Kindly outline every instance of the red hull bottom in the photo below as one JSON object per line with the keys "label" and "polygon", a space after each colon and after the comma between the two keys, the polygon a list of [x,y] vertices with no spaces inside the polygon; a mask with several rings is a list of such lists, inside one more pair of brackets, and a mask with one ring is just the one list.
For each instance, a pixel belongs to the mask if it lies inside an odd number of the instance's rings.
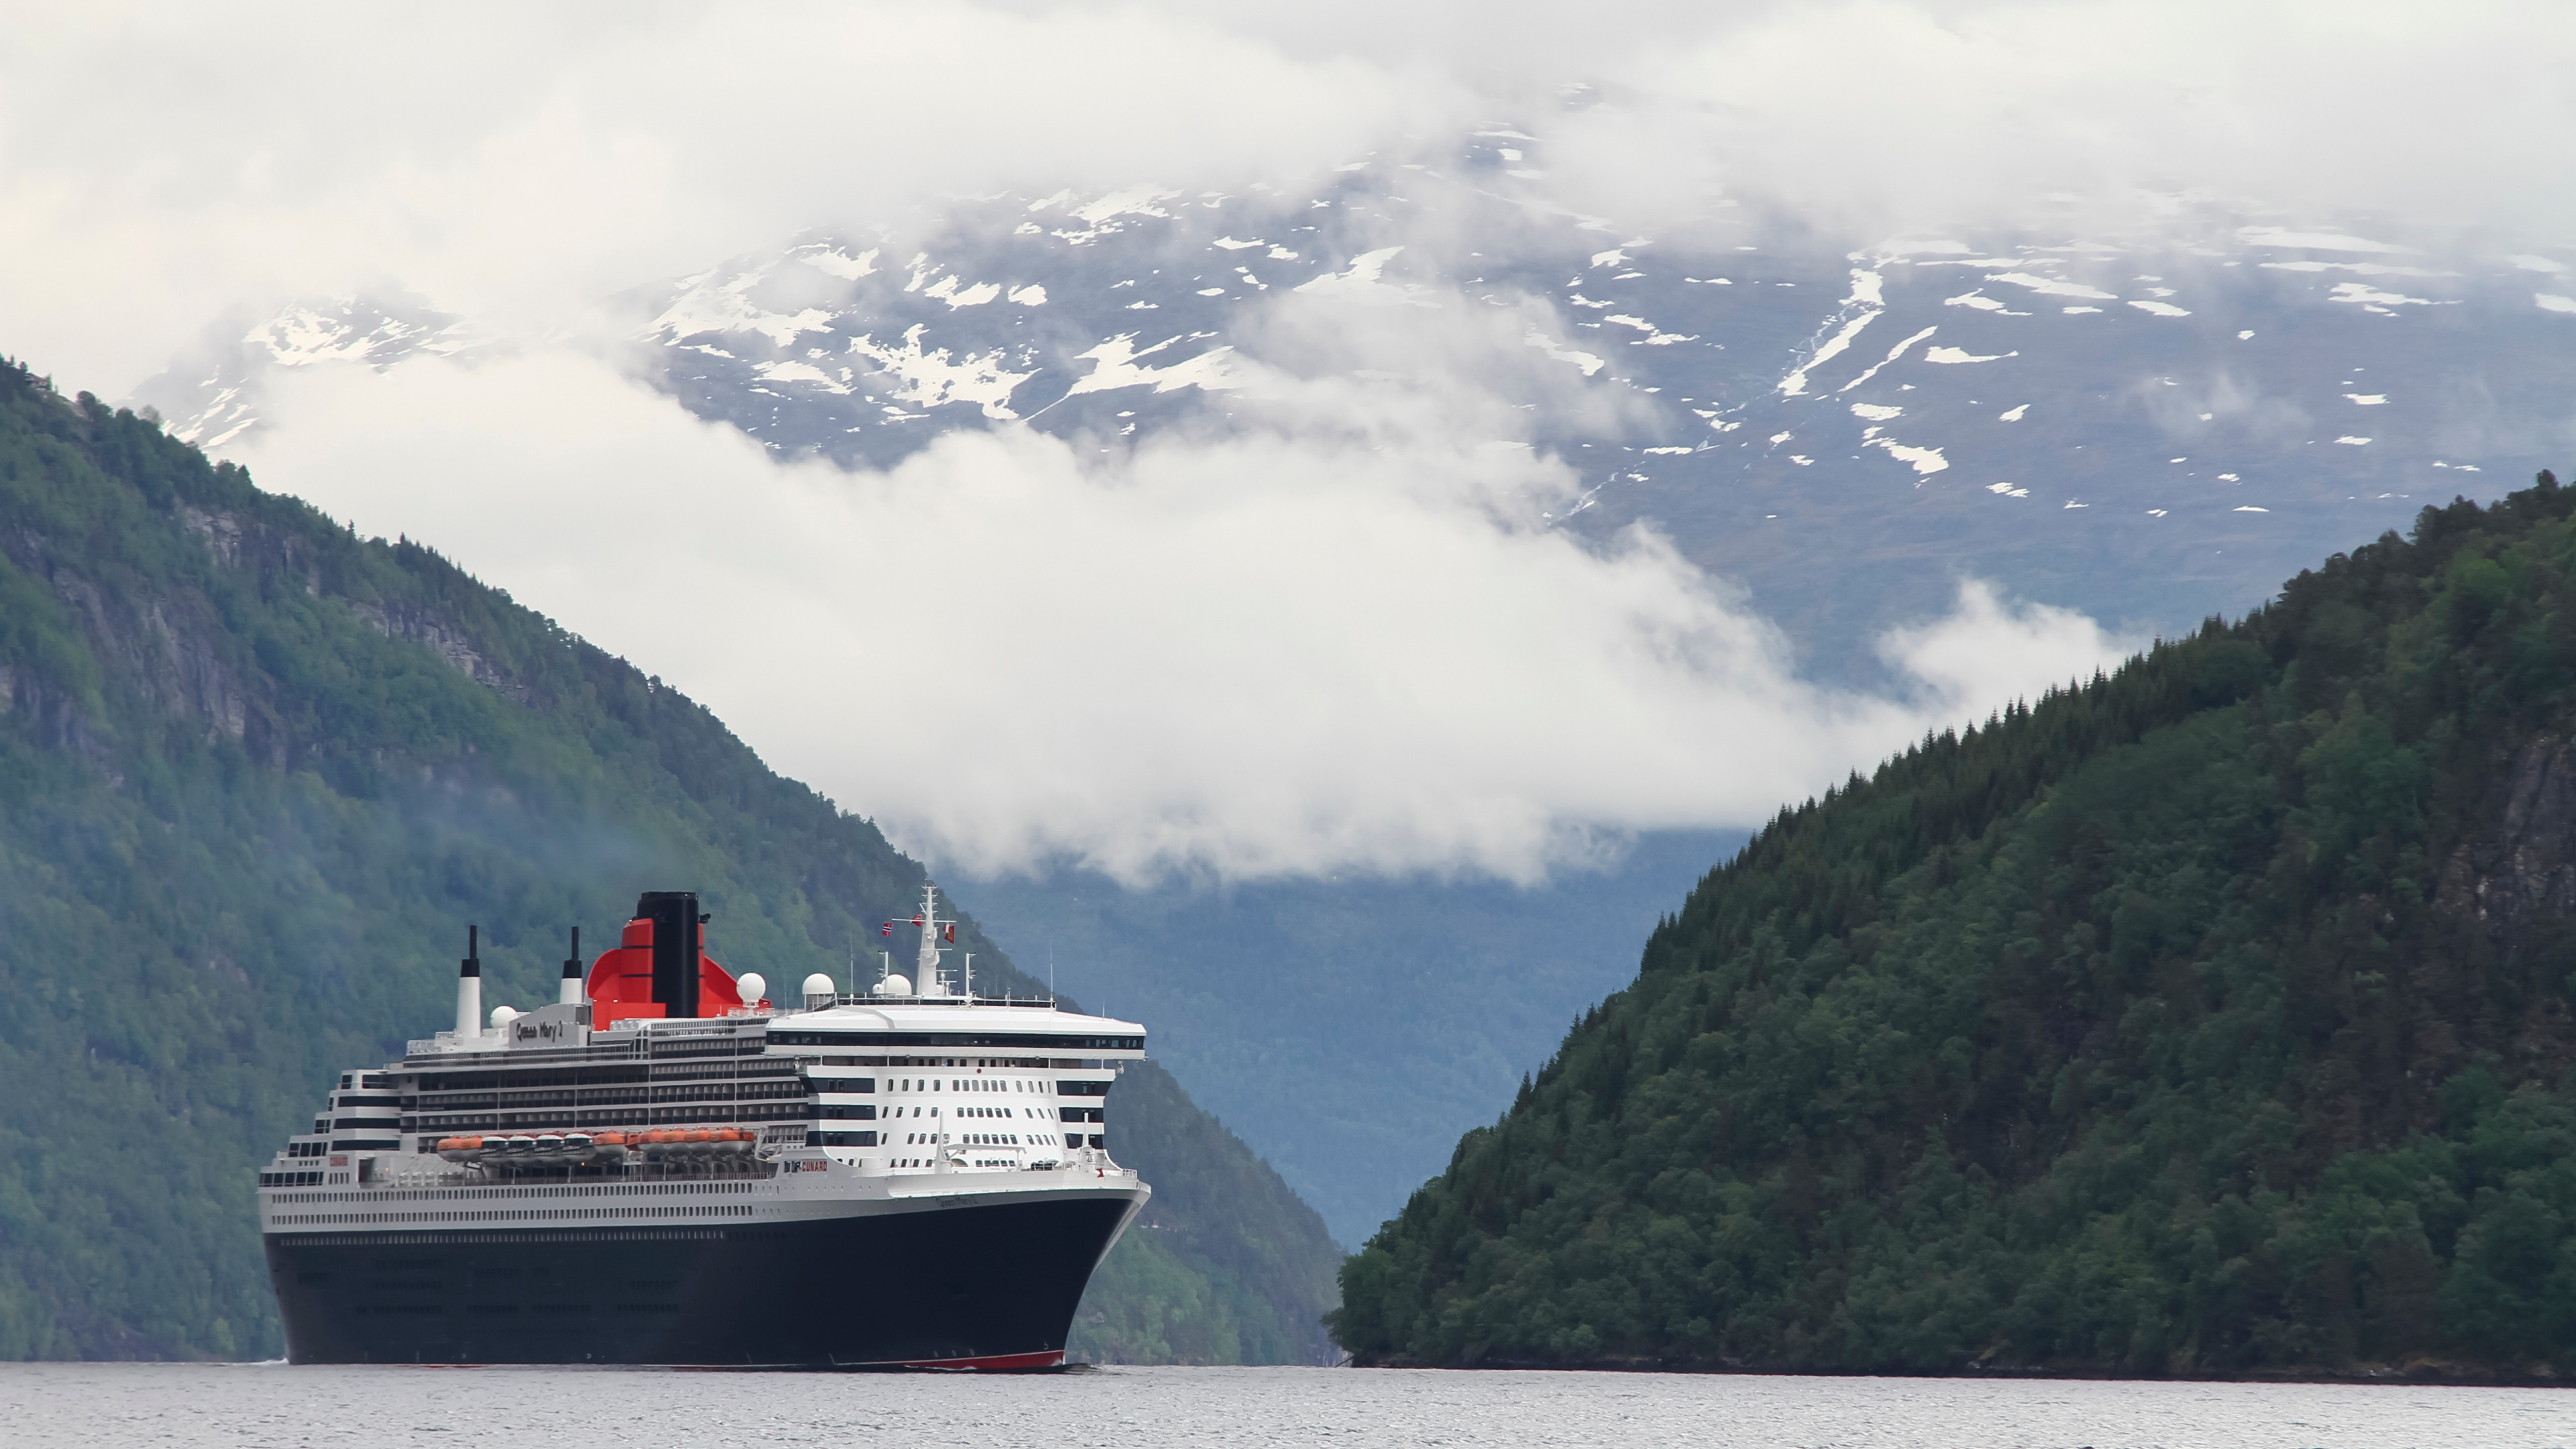
{"label": "red hull bottom", "polygon": [[1010,1371],[1057,1368],[1063,1365],[1065,1356],[1062,1350],[976,1357],[904,1361],[903,1367],[917,1369],[953,1370]]}
{"label": "red hull bottom", "polygon": [[1060,1369],[1064,1364],[1064,1348],[1049,1348],[1041,1354],[990,1354],[982,1359],[907,1359],[903,1364],[909,1369],[982,1369],[986,1372],[1008,1372],[1012,1369]]}

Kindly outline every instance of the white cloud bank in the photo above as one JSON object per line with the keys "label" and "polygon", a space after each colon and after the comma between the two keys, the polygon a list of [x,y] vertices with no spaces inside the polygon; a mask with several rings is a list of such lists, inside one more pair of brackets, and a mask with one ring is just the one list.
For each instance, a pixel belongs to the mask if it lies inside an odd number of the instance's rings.
{"label": "white cloud bank", "polygon": [[1633,228],[1685,224],[1727,196],[1861,243],[1907,228],[2146,221],[2200,199],[2331,219],[2557,244],[2576,231],[2576,155],[2576,9],[2466,1],[2449,5],[2125,0],[2082,3],[1468,4],[901,4],[764,2],[368,10],[318,4],[19,7],[0,55],[0,346],[112,396],[156,370],[218,314],[345,292],[407,293],[501,336],[565,327],[607,293],[691,271],[810,226],[874,225],[918,203],[1015,187],[1101,191],[1149,177],[1180,189],[1299,183],[1369,154],[1443,160],[1463,133],[1498,117],[1537,134],[1538,194]]}
{"label": "white cloud bank", "polygon": [[[0,348],[111,396],[157,369],[218,314],[344,291],[411,294],[505,344],[499,361],[306,370],[285,382],[251,466],[373,533],[410,532],[710,703],[774,761],[939,856],[987,870],[1066,854],[1126,875],[1434,866],[1523,877],[1584,852],[1595,831],[1750,821],[1918,734],[2088,669],[2125,648],[2078,616],[2013,606],[1969,585],[1955,613],[1887,640],[1914,692],[1881,700],[1814,688],[1744,603],[1640,532],[1599,553],[1545,525],[1573,496],[1567,470],[1529,451],[1514,408],[1565,368],[1525,340],[1569,335],[1551,315],[1404,307],[1397,322],[1282,316],[1246,353],[1235,436],[1167,436],[1131,453],[1010,433],[949,438],[889,474],[776,467],[744,438],[695,423],[571,345],[600,299],[817,226],[870,225],[911,204],[1014,187],[1297,185],[1362,156],[1432,156],[1491,119],[1530,131],[1534,190],[1628,228],[1683,225],[1732,198],[1866,241],[1908,228],[2136,218],[2249,201],[2307,229],[2366,213],[2375,225],[2557,243],[2576,226],[2575,139],[2576,12],[2517,5],[2185,4],[1369,5],[789,4],[575,8],[59,7],[15,15],[0,69]],[[1266,370],[1348,338],[1401,352],[1412,387],[1352,384],[1344,363]],[[702,585],[681,593],[632,561],[662,547],[685,518]]]}
{"label": "white cloud bank", "polygon": [[177,5],[17,7],[0,53],[0,285],[1,347],[110,396],[157,370],[210,320],[239,306],[261,315],[289,298],[406,291],[502,336],[571,326],[609,293],[696,270],[811,226],[873,226],[940,199],[1022,186],[1098,191],[1148,178],[1240,186],[1246,177],[1296,178],[1473,110],[1463,91],[1437,72],[1328,57],[1303,59],[1175,13],[1119,5],[1048,8],[777,0],[756,3],[523,6],[467,3],[382,11],[287,0],[250,9]]}
{"label": "white cloud bank", "polygon": [[[1538,517],[1573,494],[1567,469],[1520,446],[1455,447],[1463,395],[1352,397],[1339,384],[1270,377],[1241,434],[1104,453],[1027,432],[951,436],[885,474],[775,464],[739,434],[698,423],[584,356],[557,350],[471,368],[443,360],[315,371],[294,380],[250,465],[264,485],[302,495],[367,532],[422,537],[603,646],[638,660],[744,728],[772,764],[875,816],[903,844],[981,873],[1070,858],[1134,880],[1178,869],[1238,877],[1357,868],[1462,870],[1526,880],[1591,855],[1599,832],[1752,821],[1921,734],[2112,661],[2129,648],[2074,615],[2008,606],[1970,585],[1956,615],[1889,641],[1918,688],[1905,702],[1821,690],[1795,678],[1780,639],[1738,602],[1642,530],[1597,554]],[[681,539],[691,584],[672,587]]]}

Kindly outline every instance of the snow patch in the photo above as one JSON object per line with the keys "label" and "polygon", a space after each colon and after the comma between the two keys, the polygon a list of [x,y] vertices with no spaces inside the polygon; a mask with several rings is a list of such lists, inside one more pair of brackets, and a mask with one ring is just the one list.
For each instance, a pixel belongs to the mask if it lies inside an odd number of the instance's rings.
{"label": "snow patch", "polygon": [[1875,405],[1863,403],[1850,404],[1850,411],[1856,416],[1875,422],[1882,422],[1902,416],[1904,409],[1898,406]]}
{"label": "snow patch", "polygon": [[1869,438],[1868,446],[1883,448],[1900,461],[1907,462],[1918,475],[1927,475],[1946,470],[1949,466],[1940,449],[1908,446],[1886,438]]}
{"label": "snow patch", "polygon": [[754,370],[764,381],[776,383],[806,383],[816,385],[831,393],[846,395],[852,390],[811,364],[798,361],[784,361],[757,365]]}
{"label": "snow patch", "polygon": [[1916,343],[1934,334],[1938,326],[1928,326],[1896,344],[1879,363],[1874,364],[1836,391],[1847,392],[1868,381],[1887,365],[1895,361]]}
{"label": "snow patch", "polygon": [[1344,295],[1370,305],[1409,305],[1431,307],[1438,304],[1430,299],[1432,287],[1388,282],[1382,278],[1387,263],[1405,249],[1402,245],[1375,250],[1356,257],[1346,271],[1321,275],[1295,287],[1296,292],[1323,295]]}
{"label": "snow patch", "polygon": [[2562,313],[2576,313],[2576,298],[2550,294],[2535,294],[2535,302],[2541,310]]}
{"label": "snow patch", "polygon": [[1035,283],[1013,289],[1006,294],[1009,301],[1025,307],[1033,307],[1045,305],[1049,299],[1044,285]]}
{"label": "snow patch", "polygon": [[1000,350],[953,359],[948,349],[925,350],[921,341],[927,325],[917,323],[905,332],[900,346],[876,343],[868,334],[849,340],[848,351],[868,359],[894,380],[885,386],[890,397],[924,408],[960,402],[977,404],[988,419],[1007,420],[1018,416],[1006,404],[1012,392],[1035,373],[1008,371]]}
{"label": "snow patch", "polygon": [[2385,306],[2396,305],[2432,305],[2429,299],[2414,298],[2397,293],[2377,290],[2366,283],[2356,282],[2335,283],[2330,300],[2335,302]]}
{"label": "snow patch", "polygon": [[1629,345],[1668,345],[1697,340],[1697,334],[1685,335],[1665,333],[1651,323],[1639,317],[1615,314],[1604,317],[1604,321],[1645,331],[1648,335]]}
{"label": "snow patch", "polygon": [[2387,396],[2383,394],[2368,394],[2348,393],[2343,395],[2350,401],[2358,405],[2368,406],[2383,405],[2387,402]]}
{"label": "snow patch", "polygon": [[1591,353],[1573,349],[1533,328],[1525,334],[1524,341],[1526,345],[1540,349],[1550,359],[1576,366],[1585,377],[1593,376],[1606,365],[1605,360]]}
{"label": "snow patch", "polygon": [[1136,386],[1149,386],[1158,394],[1193,386],[1208,391],[1238,388],[1244,385],[1226,358],[1234,349],[1223,345],[1158,370],[1138,365],[1140,361],[1182,340],[1177,336],[1139,351],[1132,346],[1136,333],[1117,336],[1077,356],[1076,360],[1093,360],[1095,370],[1074,383],[1066,397]]}
{"label": "snow patch", "polygon": [[2018,356],[2017,350],[1995,355],[1973,355],[1961,348],[1943,346],[1927,349],[1923,360],[1928,363],[1947,364],[1963,364],[1980,363]]}
{"label": "snow patch", "polygon": [[1071,209],[1069,214],[1076,219],[1096,225],[1120,216],[1135,215],[1165,219],[1170,214],[1155,203],[1178,198],[1182,193],[1146,183],[1107,193],[1093,202]]}
{"label": "snow patch", "polygon": [[2334,439],[2335,443],[2343,445],[2366,445],[2372,442],[2372,438],[2365,436],[2343,435]]}
{"label": "snow patch", "polygon": [[2160,301],[2146,300],[2129,300],[2128,305],[2156,316],[2167,317],[2183,317],[2191,315],[2189,310]]}
{"label": "snow patch", "polygon": [[2375,263],[2334,262],[2311,259],[2293,261],[2259,263],[2262,268],[2304,273],[2320,273],[2328,271],[2348,272],[2359,275],[2429,277],[2456,277],[2457,272]]}
{"label": "snow patch", "polygon": [[819,245],[813,248],[792,255],[807,265],[843,280],[857,280],[875,272],[874,263],[879,254],[879,249],[872,248],[853,257],[837,247]]}
{"label": "snow patch", "polygon": [[1802,365],[1791,372],[1776,385],[1776,391],[1785,396],[1796,397],[1806,393],[1808,373],[1845,351],[1860,331],[1882,313],[1882,275],[1873,270],[1855,269],[1851,272],[1852,290],[1843,305],[1866,309],[1853,316]]}
{"label": "snow patch", "polygon": [[675,344],[693,337],[715,332],[750,331],[767,337],[779,348],[790,347],[802,333],[828,331],[833,314],[819,309],[803,309],[793,314],[770,313],[748,299],[745,293],[768,273],[766,267],[747,272],[720,285],[697,285],[681,295],[651,324],[650,331]]}
{"label": "snow patch", "polygon": [[2026,414],[2030,404],[2023,403],[1999,415],[1999,420],[2009,422],[2016,422],[2022,420]]}
{"label": "snow patch", "polygon": [[2409,251],[2403,247],[2334,233],[2296,232],[2277,227],[2249,227],[2239,228],[2238,236],[2246,245],[2291,249],[2336,251],[2360,253],[2391,253]]}
{"label": "snow patch", "polygon": [[2107,300],[2115,300],[2115,294],[2081,284],[2022,272],[2007,272],[1987,275],[1986,280],[2010,283],[2045,295]]}
{"label": "snow patch", "polygon": [[986,304],[1001,296],[1003,290],[999,284],[986,282],[974,285],[941,298],[953,309]]}

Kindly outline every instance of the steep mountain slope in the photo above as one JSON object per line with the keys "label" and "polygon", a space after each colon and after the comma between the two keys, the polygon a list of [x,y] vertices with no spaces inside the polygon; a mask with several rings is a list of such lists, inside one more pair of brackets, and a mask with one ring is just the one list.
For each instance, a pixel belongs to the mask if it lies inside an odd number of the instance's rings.
{"label": "steep mountain slope", "polygon": [[[124,412],[61,397],[19,365],[0,366],[0,971],[19,1006],[0,1027],[0,1081],[14,1108],[0,1125],[0,1356],[266,1356],[279,1343],[251,1211],[249,1176],[339,1069],[379,1061],[447,1016],[464,922],[482,925],[489,1000],[532,1004],[551,997],[566,926],[613,927],[642,883],[689,882],[710,905],[712,949],[730,965],[786,982],[845,964],[884,917],[910,910],[924,875],[863,820],[774,773],[702,708],[473,581],[418,544],[364,541]],[[1089,1357],[1315,1358],[1334,1249],[1319,1219],[1158,1068],[1145,1066],[1114,1092],[1116,1149],[1168,1187],[1095,1282],[1074,1348]],[[1021,992],[1041,992],[969,918],[959,942]]]}
{"label": "steep mountain slope", "polygon": [[1652,935],[1637,980],[1589,1014],[1498,1122],[1461,1140],[1451,1165],[1346,1266],[1336,1336],[1364,1362],[1717,1365],[1922,1370],[2025,1366],[2116,1373],[2346,1371],[2387,1364],[2471,1376],[2551,1376],[2576,1364],[2576,752],[2576,497],[2546,475],[2491,510],[2460,501],[2291,583],[2277,602],[1961,736],[1944,735],[1778,819]]}

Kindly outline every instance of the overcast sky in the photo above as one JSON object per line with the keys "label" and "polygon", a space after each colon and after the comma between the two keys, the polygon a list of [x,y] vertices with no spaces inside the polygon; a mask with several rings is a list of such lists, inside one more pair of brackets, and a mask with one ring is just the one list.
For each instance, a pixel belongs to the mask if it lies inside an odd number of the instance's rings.
{"label": "overcast sky", "polygon": [[[1433,304],[1394,316],[1347,297],[1280,298],[1262,325],[1306,362],[1266,373],[1234,429],[1087,459],[1039,435],[952,437],[886,474],[775,465],[741,436],[697,424],[619,372],[599,322],[602,299],[824,226],[863,226],[946,197],[1016,188],[1300,184],[1357,155],[1422,150],[1495,119],[1538,133],[1567,203],[1636,228],[1685,226],[1723,195],[1864,243],[1906,230],[2038,225],[2136,231],[2194,204],[2504,250],[2576,239],[2576,30],[2562,6],[2181,3],[2070,5],[1336,4],[797,6],[54,8],[14,16],[0,65],[0,347],[72,386],[120,396],[222,320],[341,292],[416,295],[506,344],[481,363],[308,371],[276,398],[272,428],[234,451],[262,480],[381,534],[407,532],[710,704],[770,760],[937,859],[988,869],[1073,857],[1129,875],[1438,868],[1529,878],[1640,827],[1748,824],[1935,724],[1973,717],[2135,645],[1964,581],[1956,611],[1885,641],[1908,689],[1862,698],[1802,682],[1766,622],[1648,532],[1590,548],[1549,527],[1572,475],[1528,442],[1518,404],[1550,384],[1498,319]],[[684,598],[645,585],[630,561],[668,516],[692,517],[706,587]],[[1363,361],[1402,385],[1348,383]]]}

